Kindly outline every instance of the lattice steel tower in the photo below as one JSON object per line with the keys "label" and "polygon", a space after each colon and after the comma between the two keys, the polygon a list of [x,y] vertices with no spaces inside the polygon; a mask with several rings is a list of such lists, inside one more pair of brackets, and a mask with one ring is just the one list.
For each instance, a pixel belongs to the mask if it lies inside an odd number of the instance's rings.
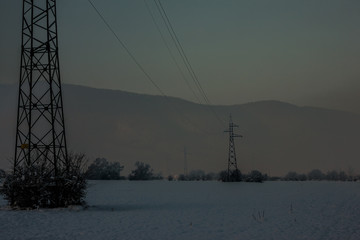
{"label": "lattice steel tower", "polygon": [[50,173],[57,178],[60,166],[64,166],[67,160],[67,154],[63,106],[60,77],[58,47],[57,23],[56,14],[56,0],[23,0],[22,38],[20,76],[18,103],[17,125],[15,155],[14,164],[14,173],[19,165],[31,166],[38,163],[36,162],[45,160],[51,167]]}
{"label": "lattice steel tower", "polygon": [[238,137],[242,137],[241,135],[237,134],[234,133],[234,128],[238,128],[238,125],[234,124],[232,120],[232,116],[230,114],[229,126],[228,130],[223,131],[229,133],[229,145],[228,162],[227,177],[226,181],[240,181],[240,171],[238,170],[237,163],[236,155],[234,138]]}

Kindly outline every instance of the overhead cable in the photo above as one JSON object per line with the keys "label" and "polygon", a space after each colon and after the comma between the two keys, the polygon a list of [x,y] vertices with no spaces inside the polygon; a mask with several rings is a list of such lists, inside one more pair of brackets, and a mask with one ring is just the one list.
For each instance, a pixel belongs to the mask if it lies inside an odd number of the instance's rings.
{"label": "overhead cable", "polygon": [[210,109],[210,111],[212,111],[214,115],[221,124],[223,127],[225,124],[223,120],[222,120],[214,109],[198,78],[186,54],[178,37],[164,8],[160,0],[154,0],[154,2],[157,8],[170,35],[184,63],[199,92],[202,96],[206,104]]}
{"label": "overhead cable", "polygon": [[162,32],[156,20],[154,15],[149,6],[146,0],[144,0],[144,2],[149,13],[153,22],[156,27],[157,30],[160,35],[162,40],[168,51],[170,56],[175,64],[180,73],[182,78],[185,82],[187,86],[190,90],[198,102],[201,103],[201,101],[191,86],[185,74],[177,61],[168,44],[165,37]]}
{"label": "overhead cable", "polygon": [[183,117],[187,122],[195,127],[200,131],[204,132],[206,134],[212,134],[199,128],[199,126],[191,121],[189,119],[185,114],[180,114],[180,112],[177,106],[171,102],[170,98],[165,94],[148,73],[140,63],[131,52],[124,42],[119,37],[105,18],[97,8],[92,2],[91,0],[88,0],[89,3],[96,12],[108,29],[112,33],[119,43],[121,45],[137,66],[144,74],[148,80],[149,80],[162,96],[166,99],[169,104],[173,106],[173,110]]}

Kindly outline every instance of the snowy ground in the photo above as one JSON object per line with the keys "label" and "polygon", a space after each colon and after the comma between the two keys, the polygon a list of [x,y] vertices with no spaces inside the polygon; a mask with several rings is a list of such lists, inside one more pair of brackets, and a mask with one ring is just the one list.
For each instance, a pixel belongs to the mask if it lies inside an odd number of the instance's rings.
{"label": "snowy ground", "polygon": [[6,201],[0,200],[0,239],[92,239],[212,239],[347,239],[356,240],[360,239],[360,182],[266,182],[262,184],[250,183],[192,182],[172,182],[162,181],[140,182],[116,181],[91,181],[86,202],[91,206],[86,210],[78,208],[47,210],[19,211],[11,211],[4,207]]}

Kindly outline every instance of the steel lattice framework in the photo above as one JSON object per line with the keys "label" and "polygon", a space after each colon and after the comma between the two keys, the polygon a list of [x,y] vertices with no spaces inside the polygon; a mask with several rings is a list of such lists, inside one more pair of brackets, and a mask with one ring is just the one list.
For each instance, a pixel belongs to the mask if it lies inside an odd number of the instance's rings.
{"label": "steel lattice framework", "polygon": [[234,138],[238,137],[242,137],[241,135],[237,134],[234,133],[234,128],[238,128],[238,125],[234,124],[232,120],[232,116],[230,114],[229,126],[228,130],[223,131],[229,133],[229,145],[228,162],[227,177],[226,181],[240,181],[240,173],[237,166],[237,162],[236,155]]}
{"label": "steel lattice framework", "polygon": [[63,106],[59,66],[58,43],[56,11],[56,0],[23,0],[22,38],[20,76],[18,104],[16,140],[14,167],[14,172],[21,165],[31,166],[44,159],[51,167],[50,174],[56,177],[58,173],[59,166],[65,166],[67,159],[67,154]]}

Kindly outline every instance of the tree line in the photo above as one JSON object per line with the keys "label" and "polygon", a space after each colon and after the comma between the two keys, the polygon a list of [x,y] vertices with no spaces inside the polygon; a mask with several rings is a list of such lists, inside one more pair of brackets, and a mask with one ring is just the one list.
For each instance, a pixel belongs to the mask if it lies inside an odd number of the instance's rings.
{"label": "tree line", "polygon": [[[86,178],[90,180],[157,180],[161,180],[165,179],[165,178],[161,173],[154,173],[154,171],[149,164],[141,162],[136,162],[135,167],[128,176],[120,175],[124,168],[119,162],[110,162],[104,158],[97,158],[94,162],[90,164],[85,173]],[[209,174],[202,170],[193,170],[186,174],[182,174],[170,175],[166,177],[166,181],[167,180],[171,181],[175,180],[180,181],[212,181],[216,180],[220,181],[224,181],[224,178],[227,173],[226,171],[222,171],[218,173],[211,172]],[[241,181],[252,182],[261,182],[267,179],[267,175],[262,174],[260,171],[254,170],[246,174],[238,173]]]}
{"label": "tree line", "polygon": [[360,175],[355,175],[351,173],[348,173],[348,174],[344,171],[338,171],[334,170],[324,173],[320,170],[319,169],[315,169],[313,170],[312,170],[306,174],[293,171],[288,172],[284,177],[276,179],[277,180],[292,181],[319,181],[323,180],[332,181],[356,181],[360,180]]}
{"label": "tree line", "polygon": [[85,172],[86,178],[90,180],[127,180],[125,179],[132,180],[159,180],[164,179],[160,173],[156,174],[154,172],[150,165],[142,162],[135,162],[135,169],[131,171],[131,172],[127,177],[121,175],[121,171],[125,168],[118,162],[110,162],[104,158],[97,158],[92,164],[91,163]]}
{"label": "tree line", "polygon": [[[165,178],[161,173],[155,173],[151,166],[149,164],[141,162],[136,162],[135,167],[128,176],[120,175],[125,168],[118,162],[110,162],[104,158],[96,158],[92,163],[83,169],[86,179],[93,180],[161,180],[165,179],[171,181],[224,181],[224,182],[228,181],[227,176],[227,171],[221,171],[217,173],[211,172],[207,173],[202,170],[193,170],[186,174],[182,174],[170,175]],[[348,174],[344,171],[338,171],[334,170],[324,173],[318,169],[314,169],[305,174],[306,173],[298,173],[294,171],[290,171],[284,176],[280,177],[264,174],[258,170],[253,170],[248,173],[244,174],[239,171],[236,174],[236,181],[249,182],[278,181],[318,181],[322,180],[333,181],[355,181],[360,180],[360,175]],[[0,168],[0,179],[5,177],[5,171]],[[231,176],[234,180],[234,176]]]}
{"label": "tree line", "polygon": [[[146,163],[140,162],[135,162],[135,167],[128,176],[120,175],[124,168],[119,162],[110,162],[104,158],[98,158],[90,164],[85,172],[86,178],[90,180],[148,180],[161,180],[165,179],[165,178],[161,173],[154,173],[154,171],[150,165]],[[208,173],[202,170],[193,170],[186,174],[170,175],[166,177],[166,181],[167,180],[171,181],[175,180],[180,181],[210,181],[217,180],[222,181],[227,171],[224,171],[217,173],[212,172]],[[251,182],[261,182],[267,179],[267,175],[262,174],[260,171],[254,170],[247,174],[241,174],[239,170],[239,175],[242,181]]]}

